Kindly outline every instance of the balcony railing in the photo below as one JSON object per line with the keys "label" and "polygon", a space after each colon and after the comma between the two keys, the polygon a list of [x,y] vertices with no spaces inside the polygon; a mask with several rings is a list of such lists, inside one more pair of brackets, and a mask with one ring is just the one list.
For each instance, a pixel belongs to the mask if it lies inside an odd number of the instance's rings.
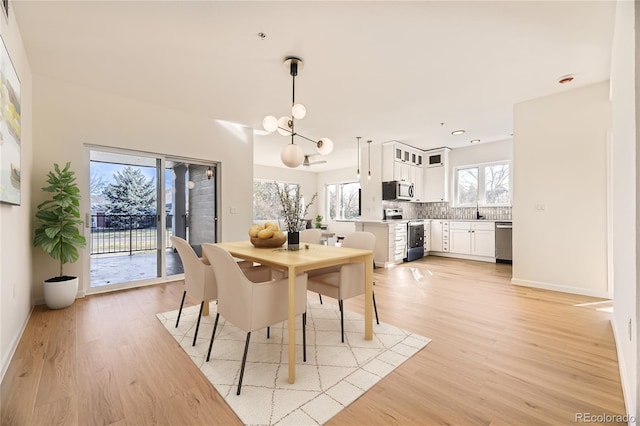
{"label": "balcony railing", "polygon": [[[135,252],[145,252],[157,250],[158,245],[158,234],[157,229],[159,216],[151,215],[101,214],[92,214],[90,248],[90,254],[125,253],[131,255]],[[169,238],[172,234],[172,223],[173,215],[166,215],[166,249],[172,246]]]}

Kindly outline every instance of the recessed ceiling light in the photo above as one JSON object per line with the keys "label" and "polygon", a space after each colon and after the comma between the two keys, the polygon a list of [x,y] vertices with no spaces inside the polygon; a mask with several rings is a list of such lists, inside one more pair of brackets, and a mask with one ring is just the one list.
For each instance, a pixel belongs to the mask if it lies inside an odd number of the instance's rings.
{"label": "recessed ceiling light", "polygon": [[574,76],[570,74],[569,74],[559,77],[558,82],[558,83],[562,84],[566,84],[571,82],[574,80]]}
{"label": "recessed ceiling light", "polygon": [[465,130],[461,130],[463,129],[459,130],[456,130],[451,132],[452,135],[460,135],[465,133]]}
{"label": "recessed ceiling light", "polygon": [[475,139],[470,141],[471,144],[475,143],[479,143],[480,141],[480,139]]}

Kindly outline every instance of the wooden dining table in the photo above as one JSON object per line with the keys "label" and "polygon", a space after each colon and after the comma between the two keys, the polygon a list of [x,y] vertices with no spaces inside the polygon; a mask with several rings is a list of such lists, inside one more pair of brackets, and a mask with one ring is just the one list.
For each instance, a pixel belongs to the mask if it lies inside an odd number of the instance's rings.
{"label": "wooden dining table", "polygon": [[286,246],[279,248],[255,248],[250,241],[241,241],[237,242],[224,242],[215,244],[225,249],[233,256],[242,259],[255,262],[274,268],[288,271],[288,383],[295,383],[295,276],[310,270],[349,263],[362,262],[365,266],[365,305],[364,340],[371,340],[373,336],[373,252],[369,250],[313,244],[300,244],[300,250],[294,251],[287,250]]}

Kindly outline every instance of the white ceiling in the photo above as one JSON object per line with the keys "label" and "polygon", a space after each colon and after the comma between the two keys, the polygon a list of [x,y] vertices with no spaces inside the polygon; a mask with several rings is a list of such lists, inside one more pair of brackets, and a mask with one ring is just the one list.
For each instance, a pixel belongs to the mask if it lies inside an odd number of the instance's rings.
{"label": "white ceiling", "polygon": [[[281,62],[290,54],[304,59],[304,68],[296,79],[296,100],[307,105],[307,117],[295,123],[298,132],[312,138],[331,137],[336,147],[325,163],[304,169],[320,171],[352,166],[356,163],[356,136],[379,143],[395,139],[420,148],[467,146],[472,138],[487,142],[511,138],[514,103],[608,79],[616,2],[555,1],[331,2],[109,1],[11,1],[33,72],[213,118],[239,123],[258,129],[255,138],[255,164],[282,166],[278,154],[289,139],[278,134],[262,135],[262,118],[269,113],[278,117],[289,113],[291,102],[291,77]],[[313,144],[298,138],[296,142],[309,154],[315,151]],[[559,86],[558,77],[574,73],[573,83]],[[465,135],[451,136],[454,129],[466,129]],[[262,41],[258,32],[267,34]]]}

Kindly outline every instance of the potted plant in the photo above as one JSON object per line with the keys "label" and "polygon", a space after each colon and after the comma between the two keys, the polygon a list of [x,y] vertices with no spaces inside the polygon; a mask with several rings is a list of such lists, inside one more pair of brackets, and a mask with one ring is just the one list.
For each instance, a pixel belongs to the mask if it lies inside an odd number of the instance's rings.
{"label": "potted plant", "polygon": [[323,218],[321,215],[317,215],[315,218],[315,228],[317,229],[321,229],[322,225],[322,222]]}
{"label": "potted plant", "polygon": [[40,247],[55,260],[59,260],[60,267],[58,276],[45,280],[43,284],[45,302],[50,309],[58,309],[68,307],[74,302],[78,288],[78,277],[68,276],[63,275],[63,264],[76,262],[80,254],[78,250],[86,245],[86,238],[80,234],[79,226],[83,223],[80,219],[79,203],[80,199],[80,193],[74,173],[70,168],[70,162],[61,170],[58,164],[54,164],[54,171],[49,171],[47,180],[48,186],[42,188],[43,191],[52,193],[52,198],[37,205],[36,220],[36,228],[33,242],[34,246]]}
{"label": "potted plant", "polygon": [[317,196],[316,192],[308,204],[303,205],[302,196],[299,185],[294,185],[292,190],[290,186],[286,185],[281,188],[277,182],[274,182],[278,197],[281,203],[283,220],[288,232],[287,237],[288,250],[297,250],[299,247],[299,232],[303,226],[305,214]]}

